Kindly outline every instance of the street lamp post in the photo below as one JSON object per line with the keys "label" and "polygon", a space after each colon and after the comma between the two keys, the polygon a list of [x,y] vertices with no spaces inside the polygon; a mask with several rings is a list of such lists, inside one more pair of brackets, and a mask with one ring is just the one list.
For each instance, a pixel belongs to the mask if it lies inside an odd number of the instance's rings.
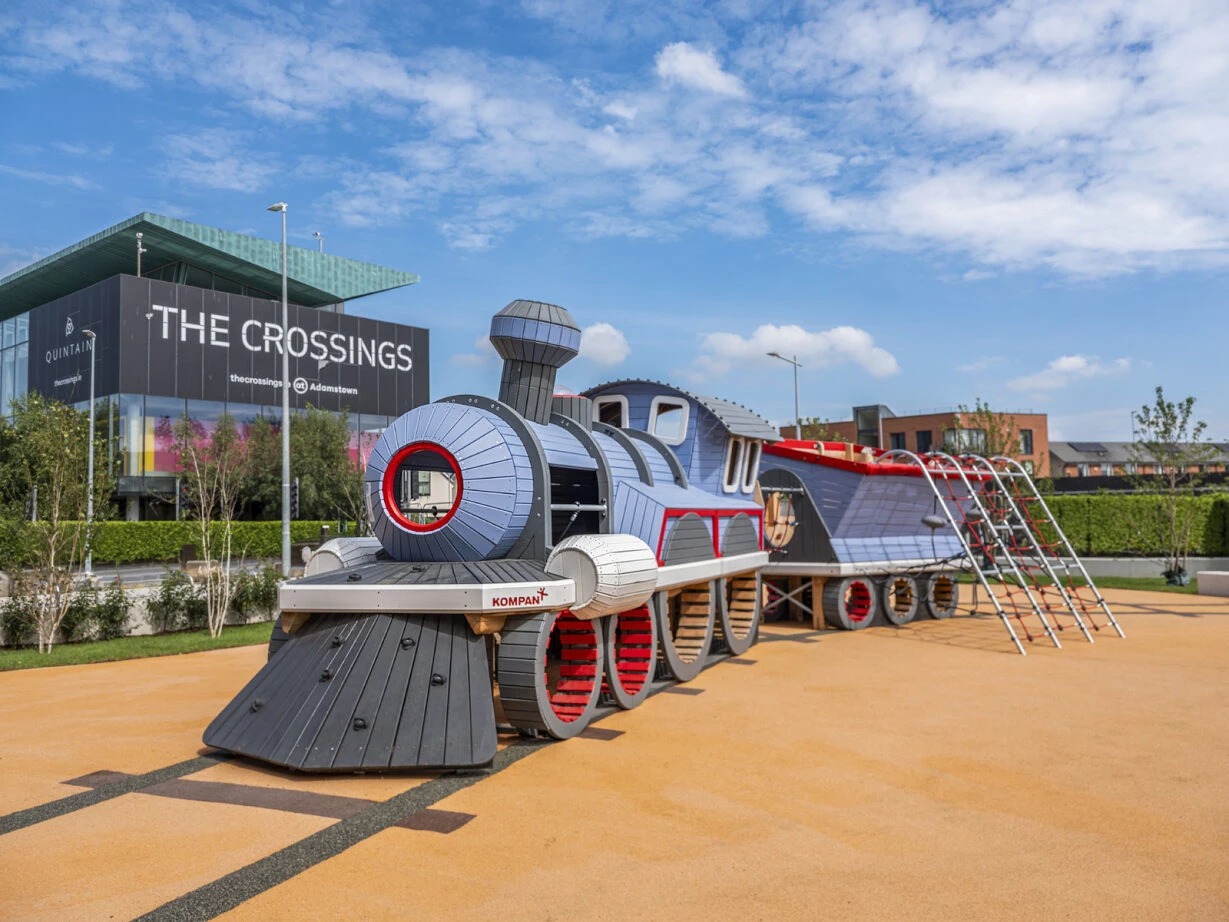
{"label": "street lamp post", "polygon": [[287,291],[287,258],[286,203],[280,202],[270,206],[267,210],[281,213],[282,247],[281,255],[282,283],[282,420],[282,571],[288,578],[291,570],[290,509],[290,456],[289,357],[286,340],[289,327]]}
{"label": "street lamp post", "polygon": [[794,380],[794,392],[796,432],[796,438],[802,439],[802,429],[800,411],[798,370],[801,367],[795,354],[792,358],[788,358],[775,351],[768,353],[768,355],[786,362],[793,366]]}
{"label": "street lamp post", "polygon": [[90,356],[89,422],[87,476],[87,519],[85,573],[87,578],[92,578],[92,528],[94,513],[94,478],[95,456],[94,445],[95,435],[95,355],[96,335],[94,331],[86,329],[82,332],[89,340]]}
{"label": "street lamp post", "polygon": [[137,277],[141,277],[142,273],[141,262],[141,255],[149,251],[143,247],[142,242],[143,235],[140,231],[135,234],[137,247],[136,251],[137,263]]}
{"label": "street lamp post", "polygon": [[320,232],[316,231],[311,235],[318,240],[319,250],[322,254],[323,250],[324,236]]}

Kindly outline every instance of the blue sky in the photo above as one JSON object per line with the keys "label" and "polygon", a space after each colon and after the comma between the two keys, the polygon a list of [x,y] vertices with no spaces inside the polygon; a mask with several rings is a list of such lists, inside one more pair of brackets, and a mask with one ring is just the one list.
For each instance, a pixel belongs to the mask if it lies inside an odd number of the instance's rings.
{"label": "blue sky", "polygon": [[1220,2],[1192,2],[828,3],[513,0],[448,4],[314,3],[16,2],[0,12],[0,276],[143,209],[274,238],[279,224],[264,206],[287,200],[292,242],[310,246],[319,230],[329,251],[417,272],[422,284],[352,304],[352,311],[431,328],[433,394],[496,390],[499,369],[482,340],[491,313],[518,296],[564,304],[586,330],[584,351],[560,378],[574,390],[615,377],[650,376],[742,402],[778,422],[793,413],[790,368],[763,355],[773,349],[800,355],[803,415],[845,419],[852,404],[883,402],[901,413],[974,402],[1050,413],[1052,438],[1129,438],[1129,415],[1161,383],[1172,398],[1193,394],[1214,438],[1229,440],[1225,323],[1229,216],[1229,7]]}

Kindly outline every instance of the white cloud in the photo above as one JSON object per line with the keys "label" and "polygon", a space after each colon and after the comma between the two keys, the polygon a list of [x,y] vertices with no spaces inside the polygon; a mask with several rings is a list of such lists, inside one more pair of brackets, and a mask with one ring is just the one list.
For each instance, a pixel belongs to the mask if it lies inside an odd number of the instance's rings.
{"label": "white cloud", "polygon": [[455,354],[450,358],[453,363],[472,366],[481,366],[493,364],[498,360],[498,355],[491,343],[488,335],[484,334],[475,339],[473,352]]}
{"label": "white cloud", "polygon": [[207,129],[187,135],[170,136],[164,143],[164,151],[168,158],[166,169],[168,175],[201,188],[246,192],[261,191],[276,172],[274,164],[268,156],[255,153],[247,149],[242,134],[224,129]]}
{"label": "white cloud", "polygon": [[957,367],[957,371],[965,373],[978,373],[986,371],[1000,364],[1004,361],[1003,357],[995,355],[982,358],[968,364]]}
{"label": "white cloud", "polygon": [[0,280],[50,254],[50,251],[39,249],[9,246],[0,244]]}
{"label": "white cloud", "polygon": [[40,171],[23,169],[6,165],[0,163],[0,173],[20,179],[56,186],[68,186],[80,190],[86,190],[96,188],[91,181],[83,177],[73,174],[59,174]]}
{"label": "white cloud", "polygon": [[630,122],[634,120],[638,111],[636,107],[627,104],[618,100],[615,100],[604,106],[602,111],[613,116]]}
{"label": "white cloud", "polygon": [[1049,363],[1045,369],[1032,374],[1015,378],[1007,382],[1008,388],[1018,391],[1034,391],[1043,392],[1061,389],[1078,380],[1124,372],[1130,369],[1131,363],[1128,358],[1119,358],[1108,364],[1103,364],[1097,357],[1077,354],[1061,356]]}
{"label": "white cloud", "polygon": [[724,71],[713,52],[696,48],[686,42],[677,42],[665,46],[658,54],[655,61],[655,70],[658,76],[668,82],[675,82],[686,87],[724,96],[742,99],[748,95],[741,81],[735,76]]}
{"label": "white cloud", "polygon": [[623,333],[609,323],[601,322],[583,328],[579,356],[606,367],[611,367],[621,364],[631,352],[630,347]]}
{"label": "white cloud", "polygon": [[[209,108],[237,107],[274,121],[320,125],[319,136],[362,129],[381,146],[331,170],[337,187],[323,202],[342,223],[361,225],[431,215],[454,247],[489,247],[526,222],[551,218],[580,236],[672,237],[699,228],[730,236],[760,236],[804,227],[854,238],[868,246],[962,253],[981,263],[966,274],[1043,267],[1078,277],[1229,264],[1229,57],[1224,54],[1229,8],[1219,0],[1162,4],[1148,0],[1013,0],[1009,3],[936,5],[916,0],[843,0],[798,8],[788,17],[757,15],[758,0],[711,6],[665,0],[596,0],[581,7],[561,0],[522,0],[522,12],[565,32],[577,48],[620,51],[593,61],[655,53],[653,71],[599,72],[579,81],[536,59],[440,47],[390,53],[384,31],[353,16],[318,25],[254,3],[206,18],[182,5],[138,6],[131,0],[81,0],[10,19],[2,68],[22,83],[66,71],[122,87],[190,87]],[[249,154],[241,137],[219,156],[183,141],[172,166],[214,188],[252,190],[270,178],[265,159]],[[12,167],[8,174],[71,185],[89,181]],[[661,92],[660,80],[695,92]]]}
{"label": "white cloud", "polygon": [[858,365],[874,377],[884,377],[898,373],[901,369],[895,357],[886,350],[875,345],[872,336],[864,330],[849,326],[841,326],[818,332],[810,332],[799,326],[765,324],[756,328],[750,337],[725,332],[707,333],[701,336],[701,353],[693,368],[694,375],[701,378],[722,375],[735,368],[745,368],[750,365],[765,366],[777,362],[767,354],[775,351],[790,358],[796,357],[803,366],[825,368],[848,362]]}

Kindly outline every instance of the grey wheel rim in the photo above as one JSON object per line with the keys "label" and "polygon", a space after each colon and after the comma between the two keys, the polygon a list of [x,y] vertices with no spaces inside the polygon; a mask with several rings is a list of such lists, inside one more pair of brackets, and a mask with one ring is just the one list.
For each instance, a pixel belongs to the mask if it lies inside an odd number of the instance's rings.
{"label": "grey wheel rim", "polygon": [[902,626],[911,622],[916,616],[920,606],[919,586],[917,580],[910,576],[903,574],[885,577],[882,586],[881,608],[886,619],[893,625]]}
{"label": "grey wheel rim", "polygon": [[712,642],[715,624],[714,609],[715,585],[707,582],[686,587],[672,600],[664,590],[655,594],[653,601],[658,628],[660,659],[679,682],[689,681],[701,672]]}
{"label": "grey wheel rim", "polygon": [[959,585],[954,578],[945,574],[931,576],[927,582],[925,595],[927,612],[931,618],[940,620],[950,618],[956,611],[959,600]]}
{"label": "grey wheel rim", "polygon": [[860,630],[869,626],[874,622],[878,607],[878,593],[873,583],[867,577],[847,577],[827,581],[824,586],[822,596],[823,612],[825,620],[830,626],[845,630]]}
{"label": "grey wheel rim", "polygon": [[754,643],[761,613],[761,590],[758,574],[748,574],[719,581],[718,603],[718,621],[726,646],[733,655],[745,653]]}
{"label": "grey wheel rim", "polygon": [[602,619],[604,656],[606,679],[605,688],[620,708],[633,709],[648,697],[655,667],[658,632],[657,621],[648,604],[638,608]]}
{"label": "grey wheel rim", "polygon": [[497,659],[497,678],[502,706],[506,717],[514,727],[545,732],[556,739],[567,739],[581,732],[590,721],[597,707],[602,685],[603,662],[601,625],[576,619],[568,612],[547,612],[508,619],[502,632]]}

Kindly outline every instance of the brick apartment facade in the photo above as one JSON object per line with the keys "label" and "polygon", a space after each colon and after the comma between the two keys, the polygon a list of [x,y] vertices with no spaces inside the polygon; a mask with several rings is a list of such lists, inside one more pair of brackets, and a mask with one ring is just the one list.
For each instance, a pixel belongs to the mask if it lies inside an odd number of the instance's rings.
{"label": "brick apartment facade", "polygon": [[[904,449],[916,453],[949,448],[954,440],[966,451],[980,454],[985,451],[985,432],[978,427],[974,413],[962,414],[956,411],[896,417],[886,406],[854,407],[852,420],[824,424],[831,438],[887,449]],[[1013,455],[1037,477],[1050,477],[1050,445],[1048,435],[1048,420],[1046,414],[1003,413],[1014,421],[1022,443]],[[795,426],[782,427],[783,437],[793,438]],[[812,435],[804,426],[804,435]]]}

